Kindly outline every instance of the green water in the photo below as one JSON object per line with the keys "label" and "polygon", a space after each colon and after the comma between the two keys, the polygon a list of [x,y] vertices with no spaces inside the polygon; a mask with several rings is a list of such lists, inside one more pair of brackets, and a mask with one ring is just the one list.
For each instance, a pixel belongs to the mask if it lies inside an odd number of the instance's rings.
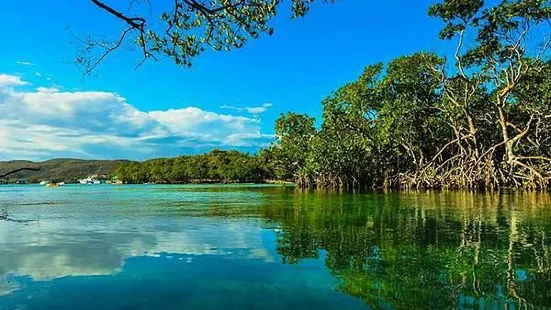
{"label": "green water", "polygon": [[396,193],[333,194],[298,192],[291,188],[267,186],[121,186],[100,185],[51,188],[35,186],[0,186],[0,309],[402,309],[551,309],[551,196],[534,194]]}

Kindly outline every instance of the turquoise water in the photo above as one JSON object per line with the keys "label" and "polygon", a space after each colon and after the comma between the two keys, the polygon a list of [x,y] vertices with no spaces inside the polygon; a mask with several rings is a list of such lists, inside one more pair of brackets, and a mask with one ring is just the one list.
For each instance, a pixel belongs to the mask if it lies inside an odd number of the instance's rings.
{"label": "turquoise water", "polygon": [[74,185],[55,188],[32,186],[0,186],[0,309],[430,309],[551,309],[551,196],[538,194],[391,193],[335,194],[302,191],[276,186],[214,186],[189,185],[83,186]]}

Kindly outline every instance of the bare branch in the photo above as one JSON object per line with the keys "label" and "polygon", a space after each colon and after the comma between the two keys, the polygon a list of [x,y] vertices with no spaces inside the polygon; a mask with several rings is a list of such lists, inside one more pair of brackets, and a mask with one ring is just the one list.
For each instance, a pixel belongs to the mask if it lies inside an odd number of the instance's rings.
{"label": "bare branch", "polygon": [[84,75],[89,75],[106,57],[111,53],[120,47],[128,33],[134,29],[131,27],[124,30],[124,31],[121,35],[118,41],[112,46],[107,49],[96,61],[85,70]]}
{"label": "bare branch", "polygon": [[8,172],[3,174],[0,174],[0,179],[6,178],[8,176],[16,173],[22,171],[40,171],[40,168],[36,168],[24,167],[23,168],[19,168]]}

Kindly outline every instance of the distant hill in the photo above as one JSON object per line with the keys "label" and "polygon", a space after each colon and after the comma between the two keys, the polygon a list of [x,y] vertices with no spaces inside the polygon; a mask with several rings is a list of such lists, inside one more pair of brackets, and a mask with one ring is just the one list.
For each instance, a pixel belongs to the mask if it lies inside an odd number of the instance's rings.
{"label": "distant hill", "polygon": [[[8,180],[10,183],[20,181],[30,183],[37,183],[43,180],[52,180],[58,182],[75,182],[79,179],[84,178],[96,172],[100,169],[100,175],[108,175],[112,173],[118,165],[128,161],[124,160],[91,160],[69,159],[54,159],[41,162],[36,162],[19,160],[9,161],[0,161],[0,174],[23,167],[36,168],[40,168],[40,171],[23,171],[10,175]],[[6,180],[0,180],[1,183]]]}

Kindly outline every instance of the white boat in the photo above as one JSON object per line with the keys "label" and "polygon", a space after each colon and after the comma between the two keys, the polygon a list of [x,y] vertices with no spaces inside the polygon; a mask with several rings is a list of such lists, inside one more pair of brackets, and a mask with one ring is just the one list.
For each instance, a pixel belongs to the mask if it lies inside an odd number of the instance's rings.
{"label": "white boat", "polygon": [[78,180],[80,184],[101,184],[102,182],[102,181],[98,179],[99,173],[102,167],[100,167],[96,172],[96,173],[87,177],[88,178]]}
{"label": "white boat", "polygon": [[80,179],[79,182],[81,184],[101,184],[104,182],[96,178],[98,177],[94,175],[93,176],[89,176],[89,177],[84,179]]}
{"label": "white boat", "polygon": [[44,181],[40,182],[40,185],[43,185],[47,187],[52,187],[63,186],[67,183],[63,182],[60,182],[58,183],[47,181]]}
{"label": "white boat", "polygon": [[93,181],[91,177],[89,177],[85,179],[80,179],[79,182],[81,184],[93,184]]}

